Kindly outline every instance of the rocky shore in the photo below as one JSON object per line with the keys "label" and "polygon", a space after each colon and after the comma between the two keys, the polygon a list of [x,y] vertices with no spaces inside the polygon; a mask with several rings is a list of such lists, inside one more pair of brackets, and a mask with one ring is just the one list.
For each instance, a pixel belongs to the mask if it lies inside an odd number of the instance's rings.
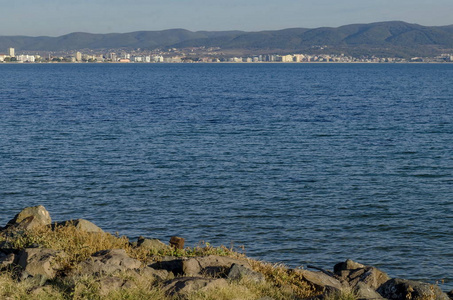
{"label": "rocky shore", "polygon": [[437,285],[391,277],[373,266],[366,266],[350,260],[336,264],[331,271],[312,267],[308,270],[294,269],[253,260],[224,247],[213,248],[208,244],[193,248],[184,248],[184,238],[173,237],[168,245],[156,239],[142,237],[131,243],[128,238],[111,235],[87,220],[78,219],[52,223],[50,213],[42,206],[26,207],[0,229],[0,299],[258,299],[262,300],[281,299],[339,299],[446,300],[453,299],[453,291],[445,294]]}

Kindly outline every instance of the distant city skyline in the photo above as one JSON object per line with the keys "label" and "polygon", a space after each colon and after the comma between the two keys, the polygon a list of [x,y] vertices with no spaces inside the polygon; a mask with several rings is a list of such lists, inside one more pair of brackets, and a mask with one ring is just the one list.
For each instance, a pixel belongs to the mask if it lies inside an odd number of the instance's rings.
{"label": "distant city skyline", "polygon": [[84,0],[63,2],[58,0],[19,0],[1,8],[0,14],[0,35],[58,36],[74,32],[107,33],[180,28],[196,31],[205,30],[211,31],[236,30],[252,31],[273,30],[298,27],[306,28],[329,27],[337,27],[348,24],[387,21],[401,21],[428,26],[452,25],[453,0],[382,0],[371,2],[360,0],[346,0],[342,1],[326,0],[281,0],[277,1],[261,0],[250,0],[246,2],[237,0],[224,1],[212,0],[170,0],[166,1],[140,0],[121,1],[117,0]]}

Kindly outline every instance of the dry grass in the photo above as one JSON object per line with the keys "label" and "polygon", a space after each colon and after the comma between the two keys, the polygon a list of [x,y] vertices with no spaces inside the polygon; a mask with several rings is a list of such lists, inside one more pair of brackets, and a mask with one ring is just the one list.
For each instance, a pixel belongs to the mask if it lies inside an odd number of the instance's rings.
{"label": "dry grass", "polygon": [[[245,300],[250,299],[257,299],[267,296],[277,300],[282,299],[301,299],[321,294],[317,290],[302,279],[299,273],[279,264],[271,264],[248,259],[242,254],[225,247],[213,247],[208,243],[202,243],[196,247],[179,250],[169,248],[161,251],[132,247],[127,237],[116,236],[108,233],[89,233],[78,229],[70,223],[65,226],[43,227],[29,230],[21,234],[8,236],[0,233],[0,242],[5,241],[14,249],[22,249],[38,245],[42,247],[62,251],[66,254],[59,257],[59,263],[62,267],[62,271],[67,271],[74,268],[80,262],[87,259],[96,252],[107,249],[124,249],[132,257],[140,260],[145,264],[156,261],[165,256],[186,257],[213,255],[230,256],[228,257],[247,259],[254,270],[264,274],[267,282],[261,283],[251,282],[243,280],[228,283],[227,287],[209,291],[198,291],[187,296],[189,300],[208,299],[224,300],[237,299]],[[37,284],[29,281],[18,282],[14,280],[9,272],[0,272],[0,299],[127,299],[174,300],[175,298],[164,295],[161,289],[153,283],[154,278],[139,277],[133,278],[134,284],[131,288],[111,291],[106,295],[100,292],[99,278],[95,278],[91,276],[80,277],[60,278],[47,282],[45,287],[34,287]],[[331,300],[338,300],[341,298],[332,298]],[[346,300],[354,300],[347,298],[342,298]],[[123,274],[119,276],[127,276]]]}
{"label": "dry grass", "polygon": [[87,259],[93,254],[101,250],[118,248],[125,249],[129,254],[133,251],[126,237],[116,237],[108,233],[91,233],[79,230],[73,225],[66,226],[57,226],[53,229],[48,226],[39,227],[27,231],[22,234],[9,237],[0,237],[5,240],[15,249],[22,249],[39,245],[40,247],[64,251],[65,255],[60,257],[59,263],[66,269],[70,269],[80,262]]}
{"label": "dry grass", "polygon": [[299,272],[293,270],[282,264],[274,264],[253,260],[249,260],[252,267],[255,271],[262,273],[266,277],[267,281],[272,282],[276,288],[277,288],[281,291],[286,291],[286,294],[291,293],[300,298],[306,298],[315,296],[320,295],[323,291],[318,290],[313,286],[307,283]]}
{"label": "dry grass", "polygon": [[237,258],[245,256],[223,246],[219,247],[213,247],[208,243],[203,243],[194,248],[176,249],[169,247],[165,250],[158,251],[141,247],[135,248],[132,247],[128,238],[124,236],[115,236],[109,233],[92,233],[79,230],[73,225],[69,223],[64,226],[54,226],[54,228],[47,226],[40,227],[29,230],[19,235],[15,235],[8,237],[4,235],[0,235],[0,241],[6,241],[15,249],[23,249],[39,245],[40,247],[63,251],[66,255],[60,257],[59,263],[66,269],[71,269],[81,261],[85,260],[98,251],[108,249],[124,249],[131,257],[139,260],[146,264],[157,260],[161,257],[167,256],[178,257],[190,257],[212,255],[228,256]]}
{"label": "dry grass", "polygon": [[7,300],[28,300],[33,299],[48,300],[55,299],[53,300],[66,299],[65,296],[52,286],[38,287],[37,288],[35,282],[31,281],[25,281],[19,282],[13,279],[12,273],[7,271],[0,273],[0,299]]}

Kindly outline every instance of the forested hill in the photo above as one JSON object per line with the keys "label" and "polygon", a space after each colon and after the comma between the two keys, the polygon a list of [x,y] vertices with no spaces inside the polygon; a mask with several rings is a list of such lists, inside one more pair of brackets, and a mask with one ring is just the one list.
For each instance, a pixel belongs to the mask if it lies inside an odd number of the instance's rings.
{"label": "forested hill", "polygon": [[345,53],[356,55],[424,56],[448,52],[453,52],[453,25],[432,27],[395,21],[366,24],[355,24],[332,28],[326,27],[311,29],[297,28],[269,31],[252,32],[236,31],[200,31],[194,32],[182,29],[174,29],[159,31],[142,31],[127,33],[93,34],[87,33],[73,33],[58,37],[0,36],[0,51],[5,51],[9,47],[14,47],[18,51],[57,51],[85,49],[97,50],[102,49],[152,49],[172,47],[178,48],[191,47],[219,47],[223,49],[261,53],[302,52],[308,53],[312,52]]}

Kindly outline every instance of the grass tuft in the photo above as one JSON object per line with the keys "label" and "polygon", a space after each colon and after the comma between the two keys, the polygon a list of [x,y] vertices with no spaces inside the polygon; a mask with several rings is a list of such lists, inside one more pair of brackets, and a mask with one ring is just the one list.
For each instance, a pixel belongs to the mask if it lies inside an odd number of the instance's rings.
{"label": "grass tuft", "polygon": [[[157,261],[167,256],[176,257],[197,257],[211,255],[225,256],[247,260],[255,271],[263,273],[267,281],[263,283],[250,282],[245,280],[229,282],[227,287],[206,291],[199,291],[192,293],[187,296],[189,300],[208,299],[239,299],[243,300],[252,299],[257,299],[268,296],[274,299],[303,299],[321,294],[306,282],[297,271],[292,270],[281,264],[272,264],[249,259],[243,254],[223,246],[214,247],[207,243],[201,243],[194,248],[174,249],[170,247],[159,251],[142,247],[133,247],[127,237],[115,235],[108,233],[91,233],[79,230],[71,223],[61,226],[46,226],[28,230],[21,234],[10,234],[0,233],[0,242],[5,242],[13,249],[19,250],[37,246],[62,251],[65,255],[60,255],[57,261],[61,267],[61,274],[70,274],[70,270],[100,250],[113,249],[124,249],[131,257],[139,260],[146,264]],[[108,291],[107,296],[100,286],[99,279],[92,276],[66,277],[59,277],[53,280],[47,281],[45,286],[34,286],[32,282],[25,281],[19,282],[15,281],[12,275],[13,271],[0,272],[0,299],[95,299],[99,300],[108,299],[147,299],[172,300],[176,298],[164,295],[161,288],[156,284],[155,279],[142,276],[132,278],[124,274],[117,275],[126,280],[132,280],[134,284],[124,289]],[[356,300],[354,299],[335,299],[328,300]]]}
{"label": "grass tuft", "polygon": [[266,278],[268,282],[272,282],[278,290],[285,291],[285,295],[291,294],[300,298],[307,298],[316,296],[321,294],[322,292],[311,285],[305,280],[303,278],[300,272],[298,272],[289,268],[283,264],[272,264],[270,263],[252,260],[248,260],[254,270],[263,274]]}

